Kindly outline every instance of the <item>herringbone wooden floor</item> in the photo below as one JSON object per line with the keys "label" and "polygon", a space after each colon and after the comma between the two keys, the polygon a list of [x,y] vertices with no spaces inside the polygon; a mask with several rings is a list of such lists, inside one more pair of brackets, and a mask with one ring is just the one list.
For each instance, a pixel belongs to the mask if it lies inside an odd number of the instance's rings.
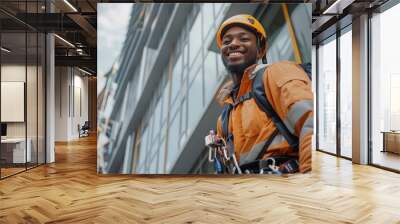
{"label": "herringbone wooden floor", "polygon": [[217,177],[200,177],[100,176],[96,174],[96,139],[92,137],[67,144],[57,144],[56,151],[57,163],[40,167],[7,179],[0,181],[0,223],[211,223],[386,223],[400,223],[400,175],[368,166],[351,165],[351,162],[318,152],[314,153],[313,172],[303,175],[299,174],[288,177],[265,176]]}

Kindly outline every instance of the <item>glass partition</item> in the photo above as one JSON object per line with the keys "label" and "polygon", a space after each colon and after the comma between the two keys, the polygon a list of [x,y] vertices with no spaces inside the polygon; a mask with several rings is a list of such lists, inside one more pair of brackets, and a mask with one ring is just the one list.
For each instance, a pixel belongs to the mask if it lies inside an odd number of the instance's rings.
{"label": "glass partition", "polygon": [[[37,165],[45,163],[45,70],[45,60],[46,56],[45,47],[45,35],[28,24],[16,19],[10,14],[5,14],[0,11],[0,41],[1,51],[0,64],[1,70],[0,76],[1,104],[0,106],[1,116],[0,173],[0,178],[4,178],[37,166]],[[22,16],[26,13],[45,13],[44,1],[12,1],[0,2],[0,7],[4,7],[17,13]]]}
{"label": "glass partition", "polygon": [[352,159],[352,81],[353,77],[352,66],[352,24],[337,32],[338,35],[334,35],[321,42],[316,49],[316,60],[317,64],[314,68],[317,72],[317,114],[315,118],[317,122],[318,132],[316,144],[318,150],[336,155],[348,159]]}
{"label": "glass partition", "polygon": [[27,73],[27,67],[26,63],[27,59],[27,37],[25,31],[21,32],[2,32],[1,37],[1,86],[1,107],[0,105],[1,115],[2,132],[1,143],[1,154],[2,168],[1,173],[2,177],[6,177],[22,171],[26,170],[26,162],[31,162],[31,158],[32,152],[29,147],[31,142],[27,141],[26,108],[26,95],[27,87],[26,83]]}
{"label": "glass partition", "polygon": [[336,36],[333,36],[324,43],[320,44],[318,50],[318,103],[317,107],[318,111],[318,149],[327,152],[336,154],[336,134],[337,130],[336,123],[336,75],[337,77],[336,68]]}
{"label": "glass partition", "polygon": [[400,171],[400,102],[398,98],[400,94],[400,65],[398,61],[398,54],[400,47],[398,41],[400,37],[400,33],[395,28],[400,20],[400,6],[399,4],[381,13],[374,15],[371,19],[372,42],[371,45],[371,65],[372,69],[371,74],[371,109],[370,114],[372,123],[370,127],[372,145],[371,158],[372,164]]}
{"label": "glass partition", "polygon": [[343,32],[340,38],[340,154],[345,157],[352,158],[352,37],[351,26]]}

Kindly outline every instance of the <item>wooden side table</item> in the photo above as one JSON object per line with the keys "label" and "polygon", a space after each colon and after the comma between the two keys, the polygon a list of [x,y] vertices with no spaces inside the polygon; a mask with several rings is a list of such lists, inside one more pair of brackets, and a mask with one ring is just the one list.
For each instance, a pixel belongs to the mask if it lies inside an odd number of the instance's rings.
{"label": "wooden side table", "polygon": [[384,131],[380,133],[383,133],[383,148],[382,152],[390,152],[398,154],[400,154],[400,131]]}

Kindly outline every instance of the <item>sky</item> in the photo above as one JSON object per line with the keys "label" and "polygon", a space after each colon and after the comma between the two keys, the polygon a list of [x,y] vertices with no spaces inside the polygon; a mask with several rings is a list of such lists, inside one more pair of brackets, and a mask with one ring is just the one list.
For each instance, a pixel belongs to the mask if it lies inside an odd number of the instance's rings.
{"label": "sky", "polygon": [[121,50],[125,38],[130,16],[131,10],[134,3],[98,3],[97,8],[98,12],[97,17],[97,73],[98,91],[102,90],[105,83],[104,74],[108,72],[112,66],[119,54]]}

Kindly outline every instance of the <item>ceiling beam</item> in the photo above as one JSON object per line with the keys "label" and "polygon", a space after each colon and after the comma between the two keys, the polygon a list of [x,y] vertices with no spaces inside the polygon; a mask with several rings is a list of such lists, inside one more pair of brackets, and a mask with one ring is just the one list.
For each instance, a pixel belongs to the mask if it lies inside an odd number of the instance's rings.
{"label": "ceiling beam", "polygon": [[55,56],[55,65],[58,66],[74,66],[87,67],[93,71],[96,71],[97,64],[96,59],[95,57],[87,56]]}
{"label": "ceiling beam", "polygon": [[67,16],[83,29],[91,38],[96,38],[96,32],[97,32],[95,28],[88,22],[86,18],[79,14],[68,14]]}

